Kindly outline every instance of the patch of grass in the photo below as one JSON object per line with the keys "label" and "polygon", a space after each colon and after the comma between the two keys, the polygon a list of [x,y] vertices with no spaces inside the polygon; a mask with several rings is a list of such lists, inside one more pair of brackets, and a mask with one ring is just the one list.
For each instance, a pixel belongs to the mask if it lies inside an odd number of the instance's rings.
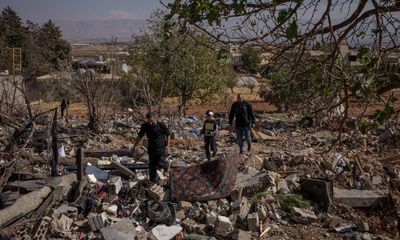
{"label": "patch of grass", "polygon": [[312,203],[301,195],[281,195],[279,194],[275,196],[275,198],[279,203],[282,209],[283,210],[287,212],[292,211],[290,210],[294,207],[301,208],[310,208]]}
{"label": "patch of grass", "polygon": [[257,193],[257,194],[253,196],[251,203],[252,201],[252,204],[258,204],[261,200],[264,197],[268,195],[271,195],[271,193],[267,192],[259,192],[261,193]]}

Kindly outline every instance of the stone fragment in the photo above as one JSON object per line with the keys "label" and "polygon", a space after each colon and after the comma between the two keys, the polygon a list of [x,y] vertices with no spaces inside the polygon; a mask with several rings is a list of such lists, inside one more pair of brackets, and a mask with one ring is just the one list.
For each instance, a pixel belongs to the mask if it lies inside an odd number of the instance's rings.
{"label": "stone fragment", "polygon": [[180,221],[181,221],[186,218],[186,215],[184,210],[179,210],[181,211],[177,211],[175,214],[175,218],[179,220]]}
{"label": "stone fragment", "polygon": [[229,218],[222,216],[218,216],[216,221],[215,224],[215,232],[220,235],[225,236],[229,234],[233,229],[233,226]]}
{"label": "stone fragment", "polygon": [[243,172],[239,172],[237,176],[234,192],[235,192],[239,191],[242,186],[242,196],[250,197],[254,195],[256,193],[265,191],[265,190],[273,185],[274,181],[274,180],[267,171],[250,171],[250,169],[248,173]]}
{"label": "stone fragment", "polygon": [[73,219],[69,218],[63,214],[59,213],[60,214],[53,214],[53,220],[51,221],[51,225],[53,229],[59,232],[65,232],[69,231],[73,223]]}
{"label": "stone fragment", "polygon": [[360,222],[362,223],[358,223],[357,222],[356,227],[359,232],[369,232],[369,224],[366,222]]}
{"label": "stone fragment", "polygon": [[251,234],[250,232],[244,231],[239,229],[235,229],[230,236],[230,239],[235,240],[250,240],[252,239]]}
{"label": "stone fragment", "polygon": [[240,215],[239,216],[242,220],[246,218],[250,210],[251,205],[248,201],[246,197],[242,197],[242,199],[240,200],[235,200],[232,204],[232,213],[236,214]]}
{"label": "stone fragment", "polygon": [[293,207],[291,212],[293,220],[299,223],[305,224],[309,224],[318,220],[318,219],[314,212],[312,211],[307,210],[298,208],[297,207]]}
{"label": "stone fragment", "polygon": [[218,215],[214,212],[213,211],[209,213],[206,216],[206,224],[209,225],[214,225],[217,219]]}
{"label": "stone fragment", "polygon": [[256,208],[257,210],[257,214],[258,212],[259,218],[260,220],[264,220],[268,217],[268,213],[266,207],[261,204],[257,204]]}
{"label": "stone fragment", "polygon": [[259,231],[259,227],[260,223],[259,220],[259,216],[257,212],[256,212],[249,214],[247,217],[247,221],[249,230],[253,232],[257,232]]}
{"label": "stone fragment", "polygon": [[123,175],[128,178],[133,178],[135,175],[135,173],[128,168],[123,165],[120,163],[116,161],[112,161],[111,164],[112,167],[117,170]]}
{"label": "stone fragment", "polygon": [[156,200],[160,200],[164,198],[165,193],[164,189],[160,186],[156,184],[155,184],[149,188],[147,192],[148,192],[150,198]]}
{"label": "stone fragment", "polygon": [[182,232],[182,227],[179,225],[177,225],[167,226],[163,224],[157,226],[151,230],[151,234],[150,238],[156,240],[170,240],[174,238],[177,235]]}
{"label": "stone fragment", "polygon": [[334,188],[334,200],[341,203],[345,204],[351,207],[359,207],[359,208],[375,206],[385,198],[373,192],[368,190],[362,190],[354,189],[350,190],[344,189],[340,189]]}
{"label": "stone fragment", "polygon": [[192,207],[193,206],[190,202],[184,201],[180,201],[179,205],[181,206],[179,207],[186,210]]}
{"label": "stone fragment", "polygon": [[381,185],[383,183],[382,178],[381,176],[373,176],[372,179],[372,184],[375,185]]}
{"label": "stone fragment", "polygon": [[117,195],[121,189],[122,187],[122,180],[120,176],[111,176],[108,181],[108,187],[109,193]]}
{"label": "stone fragment", "polygon": [[32,239],[35,240],[47,240],[46,234],[47,234],[51,220],[53,220],[49,217],[45,217],[43,218],[35,224],[35,225],[32,232]]}
{"label": "stone fragment", "polygon": [[108,206],[105,210],[106,212],[115,216],[117,215],[118,207],[118,206],[113,204],[113,205]]}
{"label": "stone fragment", "polygon": [[132,221],[127,218],[125,218],[118,222],[106,227],[100,229],[100,231],[104,239],[105,240],[122,240],[135,239],[137,235],[137,231],[136,231]]}
{"label": "stone fragment", "polygon": [[96,231],[104,227],[106,223],[107,219],[107,214],[104,212],[100,214],[89,214],[88,217],[89,224],[92,231]]}
{"label": "stone fragment", "polygon": [[336,227],[334,227],[334,230],[339,233],[343,233],[350,232],[353,230],[354,226],[353,224],[345,223],[347,224],[342,224]]}
{"label": "stone fragment", "polygon": [[195,229],[197,226],[198,224],[193,220],[188,218],[184,220],[181,224],[181,225],[186,232],[191,233],[195,231]]}
{"label": "stone fragment", "polygon": [[277,192],[282,194],[286,194],[290,192],[290,190],[287,183],[284,179],[280,179],[277,184]]}

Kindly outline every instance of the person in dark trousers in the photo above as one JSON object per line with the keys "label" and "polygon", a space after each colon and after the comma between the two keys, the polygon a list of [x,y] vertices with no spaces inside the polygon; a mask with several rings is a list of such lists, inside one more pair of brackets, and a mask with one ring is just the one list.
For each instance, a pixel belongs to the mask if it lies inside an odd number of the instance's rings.
{"label": "person in dark trousers", "polygon": [[133,151],[134,156],[139,143],[146,133],[148,140],[148,144],[147,148],[149,156],[149,177],[152,182],[158,182],[157,169],[161,169],[168,170],[168,164],[166,161],[166,154],[169,150],[170,134],[169,130],[165,124],[157,121],[155,114],[151,112],[146,114],[146,122],[142,124],[139,132],[134,144]]}
{"label": "person in dark trousers", "polygon": [[232,104],[229,116],[229,123],[232,128],[233,120],[236,119],[235,124],[238,144],[240,149],[240,154],[244,153],[243,152],[243,147],[244,143],[242,138],[245,137],[248,147],[248,151],[251,152],[251,125],[255,123],[255,119],[252,107],[250,103],[244,100],[242,94],[237,94],[237,101]]}
{"label": "person in dark trousers", "polygon": [[64,116],[66,117],[68,113],[69,103],[68,99],[64,98],[63,98],[61,102],[61,118],[65,117]]}
{"label": "person in dark trousers", "polygon": [[212,156],[216,156],[217,151],[216,142],[216,135],[218,127],[215,119],[214,118],[214,113],[210,110],[209,109],[206,113],[206,119],[204,122],[203,127],[201,132],[204,136],[205,150],[207,159],[209,160],[211,159],[211,155],[210,150],[210,148],[213,153]]}

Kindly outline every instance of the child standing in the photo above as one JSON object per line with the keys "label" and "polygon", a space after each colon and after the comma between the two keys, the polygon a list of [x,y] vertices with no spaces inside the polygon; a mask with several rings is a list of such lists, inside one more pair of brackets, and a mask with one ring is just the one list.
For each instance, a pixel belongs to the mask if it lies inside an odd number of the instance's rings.
{"label": "child standing", "polygon": [[209,109],[206,113],[206,119],[203,126],[201,133],[204,135],[205,149],[207,159],[209,160],[211,159],[211,155],[210,150],[210,148],[213,153],[212,156],[215,156],[217,152],[216,143],[216,135],[218,127],[215,119],[214,118],[214,113],[210,110]]}

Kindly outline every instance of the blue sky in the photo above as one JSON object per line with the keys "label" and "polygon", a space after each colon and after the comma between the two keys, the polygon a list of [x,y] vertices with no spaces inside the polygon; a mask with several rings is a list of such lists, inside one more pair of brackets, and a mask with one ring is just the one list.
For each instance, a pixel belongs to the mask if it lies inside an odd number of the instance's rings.
{"label": "blue sky", "polygon": [[82,20],[115,19],[145,19],[150,15],[152,11],[158,8],[164,8],[158,0],[0,0],[0,10],[7,6],[10,6],[19,13],[23,20],[30,20],[36,22],[43,22],[49,19],[58,20]]}

